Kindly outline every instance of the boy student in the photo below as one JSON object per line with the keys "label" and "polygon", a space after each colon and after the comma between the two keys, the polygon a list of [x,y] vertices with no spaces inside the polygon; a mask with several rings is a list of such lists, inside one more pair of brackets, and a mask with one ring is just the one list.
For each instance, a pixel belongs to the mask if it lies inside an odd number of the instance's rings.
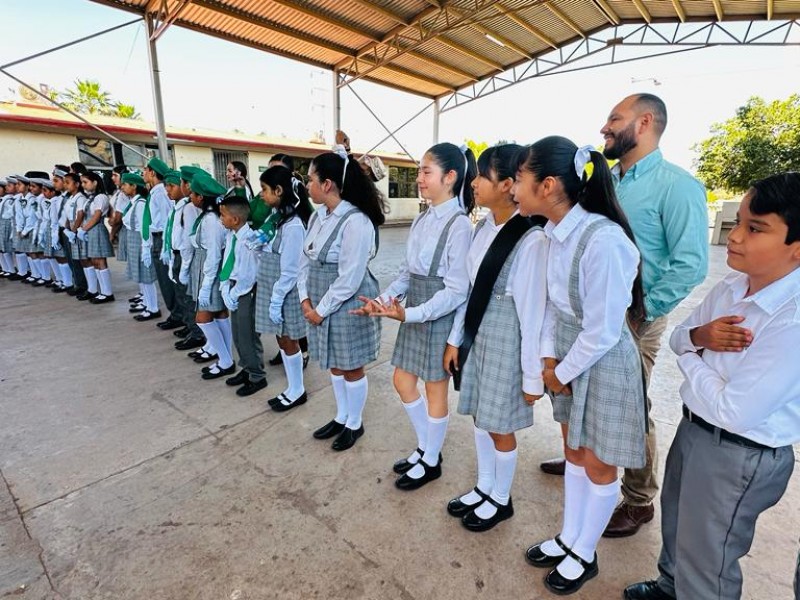
{"label": "boy student", "polygon": [[180,298],[175,287],[177,279],[173,270],[174,257],[173,252],[173,235],[175,231],[175,221],[178,202],[183,200],[181,188],[181,175],[179,170],[169,170],[164,177],[163,181],[171,206],[164,229],[163,242],[160,254],[160,263],[167,266],[167,274],[175,291],[175,300],[174,307],[168,319],[157,324],[161,330],[171,330],[183,328],[185,319],[185,310],[187,310],[188,299]]}
{"label": "boy student", "polygon": [[220,219],[224,227],[228,230],[220,275],[220,290],[224,303],[230,312],[233,338],[239,357],[239,365],[243,369],[237,375],[226,380],[227,385],[241,385],[236,394],[243,397],[251,395],[268,386],[264,366],[262,344],[255,328],[256,279],[258,270],[258,264],[255,252],[244,243],[252,231],[248,223],[250,212],[250,205],[243,188],[232,188],[220,204]]}
{"label": "boy student", "polygon": [[737,224],[728,237],[728,265],[736,271],[717,284],[686,320],[672,334],[670,342],[685,380],[680,390],[684,415],[668,454],[662,494],[662,548],[658,563],[660,578],[628,586],[623,595],[627,600],[708,599],[741,598],[742,576],[738,560],[750,550],[757,518],[783,496],[794,466],[793,444],[800,442],[800,381],[794,349],[800,336],[800,173],[786,173],[755,182],[743,199],[738,212]]}

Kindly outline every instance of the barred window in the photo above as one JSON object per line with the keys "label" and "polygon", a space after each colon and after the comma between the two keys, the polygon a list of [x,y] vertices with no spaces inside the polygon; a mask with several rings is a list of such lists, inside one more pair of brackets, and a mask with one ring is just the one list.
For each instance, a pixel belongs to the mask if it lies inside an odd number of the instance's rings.
{"label": "barred window", "polygon": [[418,190],[416,181],[417,173],[417,168],[397,167],[389,166],[389,198],[418,198]]}

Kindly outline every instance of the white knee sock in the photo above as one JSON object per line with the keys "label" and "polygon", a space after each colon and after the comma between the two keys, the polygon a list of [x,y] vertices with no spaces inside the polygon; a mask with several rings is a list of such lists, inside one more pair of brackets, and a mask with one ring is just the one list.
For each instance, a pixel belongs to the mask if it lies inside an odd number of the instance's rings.
{"label": "white knee sock", "polygon": [[55,258],[50,258],[49,260],[50,268],[53,274],[53,279],[60,284],[62,283],[61,273],[59,264]]}
{"label": "white knee sock", "polygon": [[41,277],[39,270],[38,260],[33,258],[29,258],[28,261],[30,269],[31,275],[34,279],[40,279]]}
{"label": "white knee sock", "polygon": [[368,378],[365,376],[356,381],[345,381],[348,411],[346,427],[353,430],[359,429],[362,425],[362,416],[368,393]]}
{"label": "white knee sock", "polygon": [[[402,403],[413,427],[417,438],[417,447],[424,452],[427,444],[428,428],[428,415],[427,404],[423,396],[419,396],[417,399],[409,403]],[[409,462],[416,463],[421,457],[415,449],[409,457]]]}
{"label": "white knee sock", "polygon": [[[590,481],[587,476],[584,468],[567,461],[565,466],[564,485],[564,510],[560,538],[567,547],[572,548],[580,533],[583,524],[586,506],[588,502],[589,485]],[[540,546],[543,552],[551,556],[561,556],[565,554],[559,545],[553,540],[549,540]]]}
{"label": "white knee sock", "polygon": [[[588,483],[588,496],[580,532],[577,540],[572,547],[573,551],[587,562],[594,560],[597,545],[614,512],[620,487],[620,481],[618,479],[609,484],[596,484],[590,481]],[[583,567],[572,558],[568,556],[557,567],[560,574],[569,579],[577,579],[584,571]]]}
{"label": "white knee sock", "polygon": [[102,295],[107,296],[111,296],[113,293],[111,283],[111,276],[110,272],[108,268],[96,271],[99,282],[99,284]]}
{"label": "white knee sock", "polygon": [[334,420],[338,423],[343,425],[346,423],[348,415],[348,405],[347,390],[345,384],[345,380],[344,376],[336,375],[331,374],[332,387],[337,408],[337,413]]}
{"label": "white knee sock", "polygon": [[64,286],[68,288],[74,286],[72,272],[68,263],[59,264],[59,269],[61,273],[61,278]]}
{"label": "white knee sock", "polygon": [[18,269],[18,273],[22,275],[27,275],[30,271],[30,267],[27,255],[23,253],[17,253],[16,257]]}
{"label": "white knee sock", "polygon": [[158,311],[158,296],[155,282],[154,283],[139,284],[142,288],[144,304],[147,311],[151,313],[154,313]]}
{"label": "white knee sock", "polygon": [[97,275],[96,271],[94,267],[84,267],[83,270],[86,277],[87,283],[87,289],[89,293],[96,294],[98,291],[98,282]]}
{"label": "white knee sock", "polygon": [[[439,457],[446,435],[447,428],[449,420],[449,415],[440,418],[428,417],[428,434],[425,451],[422,459],[427,464],[431,466],[436,466],[439,462]],[[422,478],[425,472],[423,466],[419,463],[406,473],[413,479],[417,479]]]}
{"label": "white knee sock", "polygon": [[233,361],[225,343],[222,332],[215,320],[210,323],[197,323],[205,335],[207,339],[215,349],[218,357],[219,368],[226,369],[233,365]]}
{"label": "white knee sock", "polygon": [[40,264],[40,271],[44,280],[48,281],[52,281],[53,279],[51,271],[50,259],[43,258],[39,260]]}
{"label": "white knee sock", "polygon": [[[477,459],[478,478],[476,487],[486,494],[490,494],[493,490],[496,470],[496,453],[493,440],[488,432],[473,425]],[[473,490],[472,490],[460,498],[465,504],[474,505],[483,499]]]}
{"label": "white knee sock", "polygon": [[282,393],[290,400],[296,400],[305,392],[303,380],[303,364],[302,352],[298,352],[290,356],[281,350],[284,368],[287,378],[288,388]]}
{"label": "white knee sock", "polygon": [[0,263],[2,266],[2,270],[9,273],[13,271],[12,270],[9,265],[8,259],[8,255],[7,253],[4,253],[0,254]]}
{"label": "white knee sock", "polygon": [[[510,499],[510,492],[513,482],[517,460],[517,449],[506,452],[495,450],[495,457],[496,471],[494,485],[493,489],[491,493],[491,498],[503,506],[507,505]],[[484,502],[475,510],[475,514],[481,518],[486,519],[490,518],[496,514],[497,508],[489,502]]]}
{"label": "white knee sock", "polygon": [[232,327],[230,319],[229,317],[220,319],[216,318],[214,320],[218,327],[222,335],[222,338],[225,343],[226,350],[228,355],[231,356],[231,363],[233,360],[233,350]]}

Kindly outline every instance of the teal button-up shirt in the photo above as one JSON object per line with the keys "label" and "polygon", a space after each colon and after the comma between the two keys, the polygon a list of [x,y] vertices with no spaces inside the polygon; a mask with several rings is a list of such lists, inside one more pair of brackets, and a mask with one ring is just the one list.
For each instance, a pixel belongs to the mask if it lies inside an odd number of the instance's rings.
{"label": "teal button-up shirt", "polygon": [[642,257],[643,271],[643,282],[647,320],[653,320],[669,313],[706,277],[708,266],[708,222],[705,187],[688,172],[665,160],[660,150],[656,149],[633,165],[620,180],[618,164],[613,170],[617,186],[618,199],[629,221]]}

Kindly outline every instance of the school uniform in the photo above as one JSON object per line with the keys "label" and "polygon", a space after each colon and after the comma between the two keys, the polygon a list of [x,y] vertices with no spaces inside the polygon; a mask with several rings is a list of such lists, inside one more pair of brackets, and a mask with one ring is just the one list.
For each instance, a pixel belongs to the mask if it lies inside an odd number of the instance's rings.
{"label": "school uniform", "polygon": [[127,278],[138,284],[143,301],[144,309],[141,314],[151,315],[159,312],[157,288],[155,284],[156,280],[155,261],[151,259],[148,265],[143,262],[142,257],[150,252],[149,247],[144,245],[144,221],[146,200],[137,194],[132,199],[122,220],[123,228],[128,230],[127,240],[127,251],[126,274]]}
{"label": "school uniform", "polygon": [[0,200],[0,253],[4,254],[6,261],[12,261],[11,266],[13,266],[13,256],[14,248],[13,244],[14,232],[13,220],[14,206],[14,196],[10,194],[4,194]]}
{"label": "school uniform", "polygon": [[86,232],[86,253],[88,258],[104,258],[114,256],[113,246],[112,246],[108,230],[105,225],[104,220],[109,211],[110,207],[108,196],[104,194],[93,194],[84,205],[84,223],[92,218],[98,210],[101,214],[100,219]]}
{"label": "school uniform", "polygon": [[210,290],[209,303],[201,307],[197,304],[197,309],[212,312],[218,312],[226,309],[219,288],[219,274],[226,236],[226,232],[217,215],[210,211],[201,214],[197,219],[190,234],[190,242],[194,251],[189,268],[189,283],[188,288],[193,300],[197,303],[201,289]]}
{"label": "school uniform", "polygon": [[[111,200],[111,204],[114,211],[121,214],[124,217],[131,204],[131,198],[121,190],[117,190],[114,194]],[[128,261],[127,242],[128,229],[124,226],[119,229],[117,236],[118,243],[117,248],[116,257],[119,261],[124,262]]]}
{"label": "school uniform", "polygon": [[[668,454],[662,493],[662,548],[659,560],[659,587],[666,593],[679,598],[740,598],[743,579],[738,560],[750,550],[758,515],[778,502],[785,491],[794,467],[793,444],[800,442],[800,379],[796,374],[797,361],[795,351],[800,334],[800,268],[756,293],[748,296],[749,277],[742,273],[733,273],[717,284],[684,322],[675,329],[669,342],[685,380],[680,389],[684,415]],[[741,315],[746,319],[738,325],[753,331],[752,345],[740,352],[715,352],[694,346],[690,336],[691,330],[726,315]]]}
{"label": "school uniform", "polygon": [[20,198],[18,205],[20,209],[17,213],[17,220],[16,227],[19,234],[19,242],[17,246],[17,251],[28,254],[38,252],[38,247],[35,239],[35,234],[38,224],[38,197],[29,192],[24,197]]}
{"label": "school uniform", "polygon": [[149,209],[151,217],[150,232],[151,249],[157,277],[158,285],[165,304],[171,316],[176,309],[176,302],[175,287],[169,275],[169,268],[161,259],[164,232],[174,204],[170,199],[163,183],[159,183],[150,190],[149,199]]}
{"label": "school uniform", "polygon": [[65,192],[64,207],[64,213],[66,216],[66,225],[63,231],[66,243],[62,241],[67,251],[70,268],[72,272],[76,291],[84,291],[88,288],[88,283],[81,265],[80,260],[87,257],[81,255],[81,246],[75,234],[71,230],[77,220],[77,215],[81,208],[85,202],[85,197],[79,190],[76,194],[72,195]]}
{"label": "school uniform", "polygon": [[196,324],[194,306],[189,295],[187,286],[180,282],[180,273],[185,260],[191,260],[191,244],[189,240],[189,235],[201,211],[193,205],[188,197],[176,202],[170,214],[165,234],[165,241],[171,260],[169,267],[174,283],[176,298],[176,310],[172,316],[184,323],[190,330],[190,338],[201,338],[202,334]]}
{"label": "school uniform", "polygon": [[51,199],[50,218],[50,230],[51,250],[53,258],[67,258],[67,253],[64,241],[62,241],[62,231],[65,226],[67,221],[66,208],[66,197],[62,194],[57,194]]}

